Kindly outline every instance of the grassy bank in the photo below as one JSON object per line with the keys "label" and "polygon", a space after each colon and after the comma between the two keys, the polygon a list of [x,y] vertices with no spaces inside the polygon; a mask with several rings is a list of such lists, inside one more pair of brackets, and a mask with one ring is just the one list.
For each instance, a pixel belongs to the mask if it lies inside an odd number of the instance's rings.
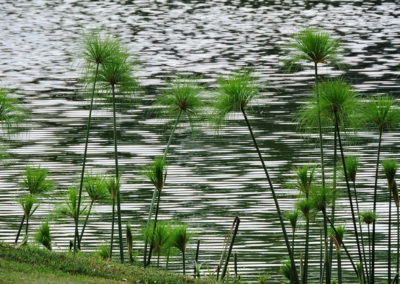
{"label": "grassy bank", "polygon": [[4,243],[0,243],[0,283],[117,283],[122,281],[128,283],[217,283],[213,281],[201,280],[196,280],[176,274],[150,268],[145,269],[138,266],[104,261],[96,257],[83,254],[60,253],[52,252],[37,248],[28,246],[17,249]]}

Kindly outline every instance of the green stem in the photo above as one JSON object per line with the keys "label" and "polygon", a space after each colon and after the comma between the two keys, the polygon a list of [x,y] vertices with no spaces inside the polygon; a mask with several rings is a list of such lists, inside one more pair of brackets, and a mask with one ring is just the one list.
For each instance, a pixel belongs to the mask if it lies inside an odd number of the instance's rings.
{"label": "green stem", "polygon": [[114,235],[114,231],[115,215],[115,198],[113,198],[112,201],[112,224],[111,233],[110,250],[110,260],[112,259],[113,243]]}
{"label": "green stem", "polygon": [[23,217],[22,217],[18,232],[15,240],[15,244],[17,244],[19,239],[20,235],[25,219],[25,214],[23,214]]}
{"label": "green stem", "polygon": [[94,203],[94,200],[92,200],[89,207],[88,213],[87,213],[85,221],[81,232],[78,244],[79,250],[81,246],[81,243],[85,229],[89,218],[89,216],[91,212],[92,207]]}
{"label": "green stem", "polygon": [[323,247],[322,238],[323,240],[322,235],[322,230],[320,230],[320,275],[319,279],[320,279],[319,283],[322,284],[323,282]]}
{"label": "green stem", "polygon": [[[338,121],[337,113],[335,113],[335,120],[336,130],[338,137],[339,146],[341,155],[342,162],[344,175],[345,175],[346,186],[347,188],[350,205],[351,212],[352,216],[354,230],[356,238],[357,247],[359,256],[360,263],[362,263],[362,255],[361,250],[356,221],[353,204],[352,197],[350,189],[350,186],[347,173],[345,159],[343,149],[343,147],[341,139],[339,126]],[[364,270],[363,272],[362,270],[362,278],[365,280]]]}
{"label": "green stem", "polygon": [[[373,211],[375,215],[376,213],[377,194],[378,180],[378,176],[380,157],[381,146],[382,134],[382,130],[380,127],[379,132],[378,150],[377,157],[376,170],[375,177],[374,196],[373,207]],[[375,262],[375,242],[376,240],[375,237],[376,221],[375,219],[373,223],[372,234],[372,255],[370,261],[371,271],[370,269],[372,283],[374,283],[374,278],[375,272],[374,274]]]}
{"label": "green stem", "polygon": [[95,76],[93,84],[89,113],[86,132],[86,137],[84,153],[82,168],[81,173],[79,192],[78,198],[78,202],[76,214],[75,230],[74,241],[74,252],[77,252],[77,243],[79,240],[79,236],[78,227],[80,210],[82,193],[83,187],[83,183],[85,170],[87,154],[88,144],[91,125],[91,121],[93,106],[95,90],[97,79],[99,68],[99,63],[97,63],[96,68]]}
{"label": "green stem", "polygon": [[370,228],[370,224],[368,224],[368,240],[369,252],[370,268],[371,275],[371,279],[369,279],[369,283],[373,283],[372,278],[372,271],[371,256],[372,258],[371,253],[371,239]]}
{"label": "green stem", "polygon": [[257,152],[261,163],[267,178],[269,185],[274,201],[283,234],[285,242],[291,263],[292,273],[294,280],[296,284],[299,284],[299,280],[297,272],[296,266],[288,238],[283,219],[281,212],[276,194],[270,177],[268,171],[266,167],[259,148],[255,138],[250,124],[248,120],[247,116],[243,107],[242,106],[241,110],[244,117]]}
{"label": "green stem", "polygon": [[308,276],[308,262],[309,244],[309,217],[306,216],[306,241],[305,248],[304,265],[304,272],[302,282],[303,284],[307,284]]}
{"label": "green stem", "polygon": [[25,236],[27,240],[28,238],[28,230],[29,222],[29,218],[26,218],[26,227]]}
{"label": "green stem", "polygon": [[399,278],[400,260],[400,224],[400,215],[399,206],[397,206],[397,252],[396,273],[396,284],[399,284]]}
{"label": "green stem", "polygon": [[[171,131],[163,157],[164,161],[166,160],[167,154],[170,146],[177,126],[180,120],[182,114],[182,110],[181,110],[178,115],[175,122],[174,126]],[[149,229],[154,207],[156,196],[157,198],[157,189],[154,189],[151,203],[146,227],[147,232]],[[144,267],[146,266],[147,254],[148,241],[148,237],[146,234],[145,241],[144,252],[143,259],[143,263]]]}
{"label": "green stem", "polygon": [[197,242],[196,254],[195,255],[194,271],[194,278],[196,278],[198,276],[197,273],[196,269],[197,267],[199,255],[200,241],[199,239]]}
{"label": "green stem", "polygon": [[338,269],[338,284],[342,284],[342,272],[341,265],[342,267],[341,260],[341,253],[339,252],[337,253]]}
{"label": "green stem", "polygon": [[[340,244],[343,248],[344,249],[347,256],[351,264],[353,269],[356,274],[357,275],[358,275],[358,271],[356,266],[349,252],[342,239],[340,239]],[[326,212],[325,208],[324,210],[322,210],[323,213],[333,231],[334,231],[335,235],[338,235],[338,233],[334,225],[327,215]]]}
{"label": "green stem", "polygon": [[369,275],[367,263],[366,258],[365,248],[363,235],[362,226],[360,215],[359,205],[357,192],[355,180],[353,180],[353,185],[355,197],[357,210],[358,222],[359,222],[360,236],[364,261],[364,265],[366,274],[366,279],[369,279]]}
{"label": "green stem", "polygon": [[[331,214],[331,218],[333,225],[335,222],[335,212],[336,196],[336,192],[337,170],[337,134],[335,128],[334,131],[334,147],[333,168],[333,194],[332,199]],[[326,226],[325,232],[325,236],[326,242],[325,240],[326,257],[327,257],[325,269],[326,271],[326,283],[331,283],[332,268],[333,248],[333,240],[329,238],[329,252],[328,249],[328,231]]]}
{"label": "green stem", "polygon": [[389,210],[388,233],[388,283],[391,283],[391,220],[392,202],[392,191],[389,187]]}
{"label": "green stem", "polygon": [[[118,180],[120,176],[119,177],[118,158],[117,137],[116,112],[115,99],[115,87],[116,86],[112,85],[113,107],[113,124],[114,148],[115,164],[115,168],[116,174],[115,179]],[[118,190],[117,193],[117,210],[118,224],[119,236],[120,258],[120,259],[123,264],[124,260],[123,248],[122,231],[121,210],[120,190]]]}
{"label": "green stem", "polygon": [[150,244],[149,254],[146,267],[147,266],[150,265],[151,257],[152,257],[152,253],[154,246],[154,239],[156,232],[157,219],[158,219],[159,208],[161,193],[161,191],[158,191],[158,194],[157,203],[155,217],[153,229],[152,236]]}
{"label": "green stem", "polygon": [[239,217],[236,217],[235,220],[235,229],[232,236],[231,241],[228,252],[226,260],[221,277],[221,279],[224,279],[228,267],[229,261],[232,251],[234,243],[238,230],[240,222],[240,221]]}
{"label": "green stem", "polygon": [[325,187],[325,177],[324,158],[323,145],[322,128],[321,119],[320,108],[320,104],[319,100],[320,100],[318,91],[317,87],[318,81],[318,71],[317,62],[314,62],[315,78],[315,85],[317,97],[318,117],[319,134],[320,146],[321,169],[322,173],[322,186]]}
{"label": "green stem", "polygon": [[187,274],[185,272],[185,251],[183,251],[182,254],[183,268],[183,275]]}

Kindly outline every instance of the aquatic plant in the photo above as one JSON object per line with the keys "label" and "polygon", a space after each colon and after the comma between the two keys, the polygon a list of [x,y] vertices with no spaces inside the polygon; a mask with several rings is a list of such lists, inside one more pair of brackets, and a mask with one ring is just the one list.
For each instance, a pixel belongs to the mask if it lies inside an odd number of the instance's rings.
{"label": "aquatic plant", "polygon": [[[113,61],[114,56],[119,53],[120,45],[118,40],[109,36],[102,36],[96,32],[92,32],[84,37],[81,49],[82,50],[80,56],[84,61],[84,67],[86,70],[85,79],[90,82],[93,81],[91,91],[89,113],[87,122],[85,144],[82,166],[79,189],[79,193],[77,211],[77,220],[79,220],[79,214],[84,178],[86,164],[88,144],[91,126],[92,112],[93,108],[96,85],[98,77],[99,66],[107,62]],[[74,251],[76,252],[78,247],[76,242],[79,242],[78,223],[75,223]]]}
{"label": "aquatic plant", "polygon": [[80,236],[79,235],[78,248],[80,249],[83,236],[92,208],[95,202],[99,202],[108,200],[110,195],[108,191],[108,185],[106,180],[104,176],[100,175],[88,174],[85,179],[84,183],[84,187],[91,201],[90,202]]}
{"label": "aquatic plant", "polygon": [[[79,191],[77,188],[69,188],[64,199],[64,203],[60,205],[56,208],[56,214],[59,216],[68,217],[72,218],[75,222],[78,217],[77,210]],[[79,216],[80,215],[84,214],[86,211],[86,206],[80,208]],[[83,199],[80,201],[83,202]]]}
{"label": "aquatic plant", "polygon": [[127,223],[126,226],[126,239],[128,251],[129,258],[131,263],[135,262],[134,261],[133,254],[133,240],[131,227],[130,223]]}
{"label": "aquatic plant", "polygon": [[302,166],[296,169],[296,178],[297,182],[296,186],[298,190],[304,194],[305,194],[306,198],[308,198],[311,189],[315,182],[315,172],[316,166],[311,167],[307,165]]}
{"label": "aquatic plant", "polygon": [[39,206],[38,201],[35,197],[29,194],[26,194],[23,198],[19,200],[19,202],[23,210],[26,222],[26,227],[25,236],[26,240],[28,238],[28,234],[29,220],[37,209],[38,209]]}
{"label": "aquatic plant", "polygon": [[109,192],[112,202],[112,219],[111,234],[110,247],[109,251],[110,255],[110,260],[112,257],[113,244],[114,234],[115,214],[115,208],[116,198],[120,189],[120,185],[119,180],[121,179],[115,179],[114,177],[110,177],[106,182],[107,182],[107,188]]}
{"label": "aquatic plant", "polygon": [[[389,198],[389,216],[388,227],[389,225],[388,232],[388,265],[387,263],[388,269],[388,283],[392,282],[391,275],[391,260],[392,256],[391,251],[391,236],[392,214],[392,197],[395,202],[397,208],[399,208],[399,195],[397,187],[395,180],[395,176],[398,168],[396,161],[392,160],[386,160],[382,162],[383,169],[388,182]],[[399,219],[399,215],[397,215],[397,220]],[[399,239],[399,235],[397,238]]]}
{"label": "aquatic plant", "polygon": [[173,246],[174,247],[178,249],[182,254],[183,274],[184,275],[186,274],[185,265],[186,260],[185,257],[186,248],[188,243],[191,239],[193,235],[193,234],[188,232],[186,224],[181,224],[177,226],[176,226],[172,232],[171,238]]}
{"label": "aquatic plant", "polygon": [[371,240],[370,225],[374,223],[376,221],[377,217],[375,213],[371,211],[366,211],[368,212],[362,212],[361,215],[362,222],[366,223],[368,227],[368,248],[369,262],[370,260],[369,265],[370,277],[369,282],[373,283],[374,281],[373,275],[372,264],[371,259],[372,261],[371,248]]}
{"label": "aquatic plant", "polygon": [[[26,172],[22,182],[22,187],[28,191],[31,196],[39,195],[51,190],[55,187],[53,181],[48,179],[48,174],[47,170],[39,167],[30,167],[26,167]],[[18,243],[19,238],[26,215],[24,214],[22,218],[16,238],[14,243]]]}
{"label": "aquatic plant", "polygon": [[43,223],[37,232],[35,236],[35,240],[39,243],[41,244],[49,250],[52,250],[51,243],[52,238],[51,237],[49,225],[47,220],[46,222]]}
{"label": "aquatic plant", "polygon": [[305,217],[306,223],[306,231],[305,244],[304,263],[304,267],[302,277],[302,284],[306,284],[308,280],[308,265],[309,245],[309,230],[310,214],[312,213],[313,205],[312,201],[308,199],[302,199],[297,202],[296,206],[299,211],[302,212],[304,219]]}
{"label": "aquatic plant", "polygon": [[297,271],[292,252],[283,220],[283,218],[271,179],[268,171],[266,167],[256,140],[246,113],[246,109],[253,98],[257,96],[259,89],[254,78],[248,70],[241,70],[225,79],[223,78],[219,79],[219,92],[216,98],[215,106],[215,111],[213,114],[213,119],[218,129],[221,126],[229,112],[241,112],[244,117],[258,155],[266,176],[272,194],[279,219],[288,253],[292,264],[291,269],[292,267],[295,283],[299,283]]}
{"label": "aquatic plant", "polygon": [[338,284],[342,284],[342,272],[341,253],[341,245],[343,238],[344,235],[346,231],[344,226],[336,226],[336,230],[334,231],[330,228],[329,232],[331,237],[334,241],[336,248],[337,253],[337,257],[338,265],[337,263],[338,273]]}
{"label": "aquatic plant", "polygon": [[[115,171],[115,179],[119,178],[118,153],[117,134],[116,111],[116,93],[123,95],[130,94],[138,85],[135,79],[132,77],[134,62],[130,61],[128,51],[121,44],[112,57],[112,60],[108,61],[101,65],[98,71],[98,77],[99,83],[101,83],[103,88],[109,92],[111,91],[111,97],[113,113],[113,131],[114,149]],[[119,190],[116,195],[119,238],[120,256],[121,263],[125,261],[124,260],[122,234],[121,207],[120,192]]]}
{"label": "aquatic plant", "polygon": [[289,221],[291,225],[292,233],[292,252],[294,256],[295,251],[295,247],[294,242],[295,238],[295,234],[297,226],[298,216],[299,216],[299,212],[296,208],[295,210],[286,213],[286,216]]}
{"label": "aquatic plant", "polygon": [[100,257],[101,259],[105,260],[110,259],[111,255],[110,254],[110,247],[107,245],[101,245],[98,249],[96,253],[96,255]]}
{"label": "aquatic plant", "polygon": [[[384,131],[393,128],[399,124],[400,120],[400,111],[396,107],[395,99],[389,96],[379,96],[381,97],[374,98],[369,101],[365,105],[363,113],[364,120],[367,126],[373,129],[378,130],[379,135],[378,139],[377,158],[376,168],[375,175],[374,196],[373,203],[373,211],[376,215],[377,190],[378,186],[378,174],[379,170],[382,136]],[[375,244],[376,238],[375,227],[375,222],[373,222],[372,229],[372,257],[370,260],[371,271],[370,269],[371,276],[371,280],[374,280],[375,254]]]}
{"label": "aquatic plant", "polygon": [[[164,158],[156,158],[154,162],[150,163],[146,168],[144,174],[151,182],[154,186],[157,191],[157,202],[155,216],[153,231],[153,234],[151,238],[149,254],[147,262],[148,266],[150,263],[152,254],[154,238],[154,234],[156,230],[159,208],[161,193],[164,186],[167,175],[167,170],[166,163]],[[146,251],[146,246],[145,249]]]}
{"label": "aquatic plant", "polygon": [[15,98],[10,95],[14,92],[8,88],[0,87],[0,124],[7,135],[16,132],[20,130],[20,126],[26,118],[26,111],[23,107],[19,106],[19,101]]}

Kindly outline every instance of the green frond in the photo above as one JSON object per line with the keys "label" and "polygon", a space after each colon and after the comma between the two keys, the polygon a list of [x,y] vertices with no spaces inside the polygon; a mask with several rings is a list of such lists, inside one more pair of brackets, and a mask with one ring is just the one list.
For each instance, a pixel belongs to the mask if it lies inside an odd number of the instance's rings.
{"label": "green frond", "polygon": [[186,224],[182,224],[177,226],[173,229],[171,238],[172,240],[173,246],[177,248],[182,253],[186,251],[186,247],[191,238],[192,238],[193,234],[188,232]]}
{"label": "green frond", "polygon": [[105,180],[107,187],[108,193],[109,191],[109,195],[111,198],[111,200],[115,200],[118,193],[120,189],[120,178],[119,176],[116,180],[114,177],[110,177]]}
{"label": "green frond", "polygon": [[236,73],[230,76],[226,79],[221,77],[218,82],[219,84],[219,92],[216,97],[216,101],[214,106],[215,110],[212,116],[213,121],[217,127],[221,125],[224,121],[227,114],[231,112],[239,112],[243,109],[245,109],[254,97],[256,97],[259,91],[259,88],[256,83],[256,79],[252,76],[251,72],[244,69],[245,70],[240,70]]}
{"label": "green frond", "polygon": [[319,83],[314,90],[314,95],[309,99],[305,105],[301,107],[298,116],[298,129],[306,132],[310,131],[311,132],[319,131],[318,118],[318,110],[320,110],[321,124],[323,128],[334,127],[335,123],[335,113],[342,130],[345,127],[355,130],[360,126],[359,111],[360,105],[358,96],[352,89],[351,85],[347,84],[341,79],[337,79],[335,80],[330,80]]}
{"label": "green frond", "polygon": [[389,184],[393,182],[395,180],[395,176],[398,168],[397,162],[394,160],[384,160],[386,161],[382,161],[383,170],[387,179]]}
{"label": "green frond", "polygon": [[39,229],[36,234],[35,237],[36,242],[40,243],[41,244],[49,250],[51,250],[51,237],[50,230],[48,222],[44,222]]}
{"label": "green frond", "polygon": [[81,56],[87,64],[102,64],[106,62],[111,61],[115,53],[117,53],[120,49],[120,41],[117,39],[109,35],[102,35],[97,32],[92,32],[84,36],[82,43],[81,52]]}
{"label": "green frond", "polygon": [[310,214],[312,210],[314,207],[312,201],[308,199],[300,199],[296,204],[296,208],[301,212],[302,212],[305,219],[308,220],[310,219]]}
{"label": "green frond", "polygon": [[341,225],[337,225],[339,226],[335,226],[336,234],[332,227],[328,229],[330,237],[337,240],[339,244],[343,239],[344,235],[346,232],[345,226]]}
{"label": "green frond", "polygon": [[357,157],[352,156],[348,156],[345,160],[347,175],[349,179],[353,182],[355,182],[358,169],[358,166],[359,162]]}
{"label": "green frond", "polygon": [[126,241],[128,249],[129,256],[130,255],[132,255],[133,249],[133,239],[131,226],[129,222],[126,225]]}
{"label": "green frond", "polygon": [[[64,200],[64,204],[61,205],[56,208],[56,215],[62,217],[69,217],[73,219],[76,217],[78,200],[79,190],[76,188],[69,188],[65,198]],[[84,215],[86,208],[87,207],[81,206],[80,209],[80,216]],[[82,197],[81,202],[83,205],[84,201]]]}
{"label": "green frond", "polygon": [[46,169],[43,169],[39,167],[36,168],[32,167],[26,167],[26,175],[23,180],[23,185],[30,193],[31,194],[40,194],[51,190],[55,187],[53,181],[48,179],[48,173]]}
{"label": "green frond", "polygon": [[9,89],[0,87],[0,122],[2,126],[7,132],[9,134],[20,131],[20,126],[26,117],[26,110],[19,106],[19,101],[9,95],[13,92]]}
{"label": "green frond", "polygon": [[377,218],[376,214],[375,214],[371,211],[365,211],[367,212],[362,212],[361,214],[361,218],[362,222],[366,223],[367,224],[372,224]]}
{"label": "green frond", "polygon": [[291,281],[293,280],[292,273],[291,262],[292,261],[288,260],[284,262],[283,262],[280,268],[280,272],[282,276],[284,276],[287,280]]}
{"label": "green frond", "polygon": [[38,208],[39,206],[38,201],[35,197],[30,194],[26,194],[23,198],[18,201],[23,209],[24,213],[26,219],[30,219],[30,218]]}
{"label": "green frond", "polygon": [[366,125],[373,128],[377,128],[381,131],[390,129],[394,128],[399,125],[400,119],[400,111],[397,106],[395,99],[389,96],[379,96],[368,101],[365,105],[363,112],[363,118]]}
{"label": "green frond", "polygon": [[285,64],[288,68],[290,70],[293,66],[302,62],[323,63],[323,64],[332,63],[337,64],[338,60],[338,56],[341,52],[340,44],[338,40],[332,38],[328,32],[317,31],[310,28],[308,28],[298,33],[293,35],[294,42],[289,44],[288,56],[289,58]]}
{"label": "green frond", "polygon": [[165,184],[165,182],[167,174],[167,168],[165,160],[161,157],[157,157],[154,162],[152,162],[145,167],[144,172],[143,174],[148,178],[158,191],[161,192]]}
{"label": "green frond", "polygon": [[110,258],[110,246],[108,245],[101,245],[98,249],[96,253],[97,256],[104,260],[106,260]]}
{"label": "green frond", "polygon": [[309,198],[312,204],[314,209],[318,212],[323,210],[327,208],[332,202],[333,200],[333,196],[332,189],[325,187],[312,187],[310,193],[310,198]]}
{"label": "green frond", "polygon": [[292,229],[295,230],[297,225],[298,215],[299,217],[299,212],[298,210],[294,210],[290,212],[285,213],[287,218],[290,222]]}
{"label": "green frond", "polygon": [[163,107],[163,111],[166,115],[175,117],[182,112],[186,114],[193,119],[197,117],[201,114],[201,110],[204,105],[201,99],[200,94],[203,89],[196,81],[196,78],[179,76],[178,78],[169,83],[168,89],[158,98],[156,105]]}
{"label": "green frond", "polygon": [[110,194],[108,190],[108,188],[109,184],[108,184],[106,179],[103,175],[99,175],[87,174],[84,181],[84,187],[92,201],[104,201],[110,199]]}
{"label": "green frond", "polygon": [[297,168],[296,171],[297,188],[299,191],[308,195],[310,191],[310,190],[313,185],[315,181],[315,172],[316,166],[311,167],[307,165],[304,165],[304,166]]}

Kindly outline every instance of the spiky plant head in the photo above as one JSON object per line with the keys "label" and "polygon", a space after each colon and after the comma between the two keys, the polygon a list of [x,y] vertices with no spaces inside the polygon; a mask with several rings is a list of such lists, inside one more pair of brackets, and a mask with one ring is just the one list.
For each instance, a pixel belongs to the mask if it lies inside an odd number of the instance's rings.
{"label": "spiky plant head", "polygon": [[117,39],[109,35],[102,35],[98,32],[92,32],[84,36],[82,43],[81,52],[81,56],[87,64],[102,64],[106,62],[111,61],[116,52],[118,52],[120,48],[120,41]]}
{"label": "spiky plant head", "polygon": [[129,254],[133,253],[132,252],[133,239],[131,226],[129,222],[126,225],[126,240]]}
{"label": "spiky plant head", "polygon": [[311,200],[307,199],[300,199],[296,204],[296,208],[301,212],[302,212],[305,219],[308,220],[310,219],[310,213],[311,213],[313,208],[313,204]]}
{"label": "spiky plant head", "polygon": [[298,215],[299,217],[299,211],[295,209],[296,210],[290,211],[292,212],[287,212],[286,215],[287,218],[290,222],[292,229],[295,230],[297,225]]}
{"label": "spiky plant head", "polygon": [[87,174],[84,181],[84,187],[92,201],[104,201],[109,199],[110,198],[110,194],[108,190],[108,184],[106,179],[103,175],[99,174],[95,175],[96,174]]}
{"label": "spiky plant head", "polygon": [[185,113],[188,117],[190,121],[196,118],[201,114],[201,110],[204,105],[201,99],[200,94],[202,90],[201,86],[197,83],[195,78],[189,77],[179,76],[178,78],[170,82],[168,88],[158,99],[156,106],[162,106],[165,114],[169,116],[176,117],[180,113]]}
{"label": "spiky plant head", "polygon": [[348,178],[353,182],[355,182],[358,169],[359,162],[357,157],[353,156],[347,156],[345,160],[346,169]]}
{"label": "spiky plant head", "polygon": [[100,257],[101,259],[106,260],[110,258],[110,246],[108,245],[101,245],[96,253],[96,255]]}
{"label": "spiky plant head", "polygon": [[9,134],[20,131],[20,126],[26,117],[26,110],[19,106],[19,101],[11,96],[13,91],[6,88],[0,87],[0,123],[5,130]]}
{"label": "spiky plant head", "polygon": [[112,56],[111,61],[108,61],[100,66],[98,73],[98,79],[100,87],[103,89],[108,98],[110,98],[110,88],[114,87],[116,92],[122,95],[127,95],[132,93],[138,86],[137,82],[132,75],[134,67],[136,63],[130,60],[128,52],[122,47]]}
{"label": "spiky plant head", "polygon": [[239,112],[246,108],[253,98],[257,96],[259,91],[259,88],[256,83],[256,78],[253,77],[250,71],[245,69],[238,71],[234,74],[225,79],[226,78],[221,78],[218,80],[219,86],[219,91],[216,97],[216,101],[214,106],[215,110],[212,119],[218,128],[223,123],[227,114],[231,112]]}
{"label": "spiky plant head", "polygon": [[329,230],[329,234],[331,238],[336,239],[340,244],[343,239],[344,235],[346,232],[345,226],[341,225],[337,225],[339,226],[335,226],[336,233],[332,228],[327,229]]}
{"label": "spiky plant head", "polygon": [[302,62],[323,63],[323,64],[332,63],[336,64],[338,61],[338,56],[341,52],[340,48],[340,44],[338,40],[331,37],[329,33],[321,31],[317,31],[310,28],[307,28],[293,35],[294,43],[289,44],[289,49],[288,53],[289,58],[285,64],[288,68],[290,70],[293,66]]}
{"label": "spiky plant head", "polygon": [[369,100],[365,105],[363,113],[363,118],[366,125],[371,127],[376,128],[380,131],[386,130],[394,128],[399,124],[400,120],[400,112],[397,107],[395,99],[389,96],[379,96],[379,97]]}
{"label": "spiky plant head", "polygon": [[327,187],[312,187],[310,193],[310,200],[313,205],[313,208],[318,212],[322,211],[328,207],[332,202],[333,200],[333,196],[332,189]]}
{"label": "spiky plant head", "polygon": [[26,174],[23,180],[23,185],[30,193],[31,194],[40,194],[51,190],[54,189],[54,183],[53,181],[48,179],[48,173],[46,169],[43,169],[39,167],[36,168],[32,167],[26,167]]}
{"label": "spiky plant head", "polygon": [[47,221],[43,223],[37,232],[35,236],[35,240],[39,243],[41,244],[49,250],[51,250],[51,237],[49,225]]}
{"label": "spiky plant head", "polygon": [[287,280],[291,281],[293,280],[291,262],[292,261],[288,260],[284,262],[283,262],[280,268],[280,272],[282,276],[284,276]]}
{"label": "spiky plant head", "polygon": [[361,214],[361,218],[362,222],[363,222],[369,225],[370,224],[372,224],[377,218],[376,214],[371,211],[365,211],[367,212],[362,212]]}
{"label": "spiky plant head", "polygon": [[309,194],[310,190],[313,185],[315,181],[315,172],[316,166],[311,167],[307,165],[303,165],[305,166],[299,167],[297,168],[295,174],[296,172],[296,175],[297,187],[299,191],[307,195]]}
{"label": "spiky plant head", "polygon": [[321,82],[315,87],[313,95],[305,105],[301,107],[298,116],[298,129],[302,131],[315,131],[319,129],[318,119],[320,114],[321,122],[321,126],[328,128],[334,127],[336,116],[340,126],[353,129],[355,130],[360,127],[360,121],[358,109],[360,108],[360,105],[357,93],[353,91],[351,86],[340,79]]}
{"label": "spiky plant head", "polygon": [[394,160],[386,160],[382,162],[382,164],[384,172],[389,184],[393,183],[394,179],[395,181],[395,177],[398,167],[397,162]]}
{"label": "spiky plant head", "polygon": [[165,159],[161,157],[157,157],[155,160],[146,166],[143,174],[148,178],[158,191],[159,192],[161,192],[165,184],[165,182],[167,174],[167,168],[166,164]]}
{"label": "spiky plant head", "polygon": [[171,237],[174,248],[175,247],[182,253],[186,251],[186,247],[191,238],[192,238],[193,234],[188,232],[186,224],[180,224],[173,229]]}
{"label": "spiky plant head", "polygon": [[171,228],[168,224],[164,222],[159,222],[161,223],[157,223],[156,232],[155,230],[154,239],[154,252],[159,253],[160,253],[169,246],[171,237]]}
{"label": "spiky plant head", "polygon": [[26,219],[29,219],[39,207],[38,200],[33,196],[29,194],[25,194],[23,198],[18,201],[23,209],[24,213]]}
{"label": "spiky plant head", "polygon": [[110,177],[106,179],[107,188],[109,193],[109,195],[111,198],[111,200],[115,200],[120,189],[120,178],[119,176],[116,180],[115,177]]}
{"label": "spiky plant head", "polygon": [[[75,219],[76,218],[77,208],[78,203],[79,189],[78,189],[74,187],[73,188],[69,188],[66,195],[64,199],[64,203],[57,207],[56,210],[56,215],[64,217],[69,217],[73,219]],[[86,206],[81,206],[80,209],[80,216],[84,215],[86,208]],[[84,203],[84,199],[82,198],[80,203]]]}

